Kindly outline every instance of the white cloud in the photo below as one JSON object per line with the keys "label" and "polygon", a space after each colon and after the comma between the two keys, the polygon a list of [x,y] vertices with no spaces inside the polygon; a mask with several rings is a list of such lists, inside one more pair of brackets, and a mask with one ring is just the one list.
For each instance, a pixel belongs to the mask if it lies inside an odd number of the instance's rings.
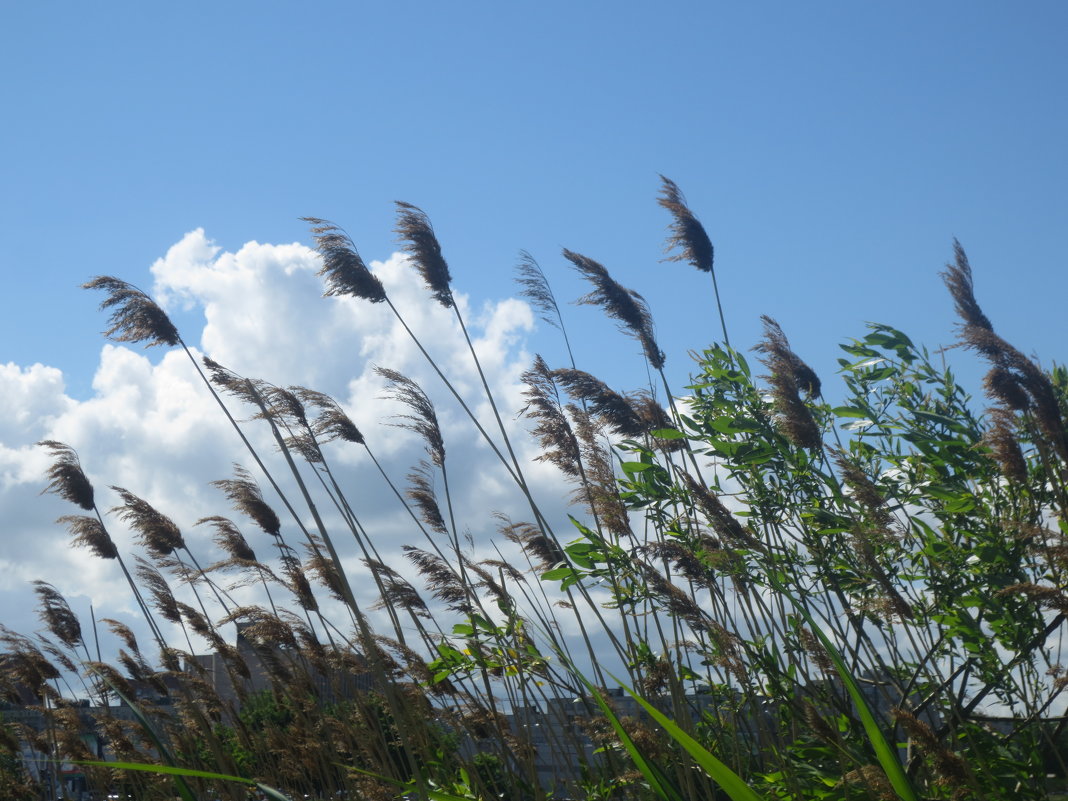
{"label": "white cloud", "polygon": [[[148,640],[117,565],[69,544],[69,535],[54,518],[82,511],[54,496],[40,496],[50,458],[32,443],[48,437],[76,448],[103,511],[119,502],[109,485],[123,486],[175,520],[202,565],[221,558],[206,527],[192,525],[198,518],[216,513],[233,517],[263,559],[272,553],[269,538],[235,512],[210,481],[229,477],[234,461],[250,467],[281,517],[291,545],[301,539],[182,349],[140,351],[138,346],[103,344],[92,385],[92,397],[77,399],[67,396],[60,368],[39,366],[0,365],[0,392],[8,411],[0,420],[0,597],[5,625],[25,633],[38,628],[28,581],[40,578],[55,584],[86,621],[90,603],[97,617],[116,617],[131,624]],[[317,254],[304,246],[249,243],[234,252],[222,251],[199,229],[186,235],[151,267],[155,282],[151,292],[166,309],[203,310],[203,329],[182,332],[195,358],[203,352],[236,372],[282,385],[300,384],[332,394],[342,403],[402,491],[409,468],[423,456],[423,445],[413,433],[382,424],[401,409],[381,399],[384,382],[372,369],[377,365],[398,370],[420,383],[436,404],[446,439],[450,480],[459,530],[479,536],[494,529],[493,511],[501,510],[523,520],[531,515],[516,488],[386,305],[322,296]],[[405,319],[494,437],[499,435],[454,312],[434,303],[404,256],[370,264]],[[472,309],[466,295],[456,297],[506,425],[519,435],[520,375],[532,361],[523,344],[534,323],[528,305],[511,297]],[[397,564],[402,543],[426,544],[361,447],[339,442],[327,449],[356,513],[387,561]],[[266,426],[256,421],[244,428],[281,483],[292,486]],[[561,519],[566,492],[551,468],[526,466],[531,482],[541,485]],[[354,575],[359,571],[356,550],[327,499],[317,499]],[[105,516],[109,530],[128,562],[142,550],[114,514]],[[353,582],[365,604],[374,601],[370,580]],[[237,417],[247,420],[252,411],[227,401]],[[535,446],[520,435],[526,460],[536,455]],[[242,603],[256,599],[252,589],[236,593]],[[301,520],[311,525],[305,506],[299,505]]]}

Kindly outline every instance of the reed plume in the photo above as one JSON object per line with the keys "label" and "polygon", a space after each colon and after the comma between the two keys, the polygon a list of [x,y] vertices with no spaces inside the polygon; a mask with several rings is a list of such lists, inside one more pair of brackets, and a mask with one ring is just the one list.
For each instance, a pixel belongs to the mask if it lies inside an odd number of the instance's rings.
{"label": "reed plume", "polygon": [[990,448],[991,456],[998,465],[1002,473],[1006,478],[1023,484],[1027,480],[1028,474],[1027,463],[1015,433],[1017,421],[1015,415],[1005,408],[997,407],[989,411],[990,425],[984,436],[984,443]]}
{"label": "reed plume", "polygon": [[638,340],[648,361],[654,369],[662,369],[666,358],[656,342],[651,314],[645,301],[639,293],[624,287],[615,281],[604,266],[595,261],[565,248],[563,254],[583,277],[593,285],[594,290],[575,301],[581,305],[592,305],[601,307],[610,318],[616,320],[622,330]]}
{"label": "reed plume", "polygon": [[576,490],[576,496],[587,503],[591,513],[603,528],[619,537],[632,535],[628,512],[619,495],[610,454],[608,454],[599,439],[599,428],[593,422],[589,413],[571,403],[567,408],[570,416],[574,421],[574,430],[581,447],[585,479],[584,485]]}
{"label": "reed plume", "polygon": [[614,391],[591,374],[577,369],[561,368],[552,371],[552,378],[563,387],[573,399],[581,401],[589,412],[599,417],[612,432],[620,436],[632,438],[640,437],[646,433],[647,429],[642,419],[628,398]]}
{"label": "reed plume", "polygon": [[508,540],[520,546],[535,568],[543,572],[550,570],[566,562],[566,555],[555,540],[545,535],[539,528],[528,522],[515,522],[503,515],[498,514],[500,532]]}
{"label": "reed plume", "polygon": [[387,380],[387,384],[385,397],[399,402],[408,407],[410,413],[395,415],[393,419],[401,421],[391,425],[412,431],[422,437],[431,460],[438,467],[443,466],[445,461],[445,447],[436,412],[432,403],[423,390],[413,380],[394,370],[376,366],[375,372]]}
{"label": "reed plume", "polygon": [[666,261],[686,261],[700,271],[712,273],[713,269],[714,249],[706,231],[703,226],[687,205],[685,198],[675,182],[661,175],[662,187],[658,203],[672,215],[672,222],[669,227],[670,235],[667,241],[665,250],[667,254]]}
{"label": "reed plume", "polygon": [[442,557],[409,545],[403,545],[402,548],[406,556],[425,579],[433,596],[450,608],[466,615],[472,614],[474,610],[470,602],[468,589],[453,569]]}
{"label": "reed plume", "polygon": [[40,617],[50,632],[68,648],[73,648],[83,643],[81,624],[65,599],[53,585],[37,579],[33,584],[39,603],[38,612]]}
{"label": "reed plume", "polygon": [[121,342],[145,342],[148,346],[163,345],[172,346],[182,344],[178,332],[165,313],[149,296],[136,287],[122,280],[108,276],[99,276],[84,284],[81,288],[105,291],[107,295],[100,305],[101,310],[110,310],[109,327],[103,334],[109,338]]}
{"label": "reed plume", "polygon": [[517,283],[520,287],[519,295],[530,303],[542,320],[551,326],[563,330],[562,315],[550,285],[540,266],[530,253],[524,250],[520,252],[520,257],[515,269]]}
{"label": "reed plume", "polygon": [[135,569],[140,585],[147,589],[153,600],[155,609],[168,622],[180,624],[182,620],[181,612],[169,585],[163,575],[149,563],[139,557],[136,557],[137,565]]}
{"label": "reed plume", "polygon": [[409,487],[405,494],[413,503],[420,512],[422,521],[432,530],[443,535],[449,533],[437,500],[432,481],[431,466],[423,459],[408,475]]}
{"label": "reed plume", "polygon": [[327,589],[334,598],[343,603],[347,600],[344,590],[344,583],[340,574],[341,567],[335,563],[323,553],[324,544],[314,539],[311,544],[304,544],[308,554],[305,563],[305,572],[318,580],[319,584]]}
{"label": "reed plume", "polygon": [[749,529],[741,524],[733,514],[728,510],[719,497],[688,473],[682,472],[682,478],[692,499],[700,510],[704,513],[709,524],[718,536],[731,546],[738,548],[759,550],[763,548],[763,544],[757,540]]}
{"label": "reed plume", "polygon": [[310,612],[318,612],[319,606],[299,559],[294,555],[288,547],[280,547],[280,559],[282,566],[282,572],[286,580],[286,586],[292,592],[301,608]]}
{"label": "reed plume", "polygon": [[954,263],[946,265],[942,277],[953,298],[956,310],[962,321],[961,339],[966,346],[978,352],[991,363],[992,368],[985,382],[986,388],[991,395],[1011,409],[1032,411],[1039,428],[1063,461],[1068,462],[1068,435],[1057,396],[1049,376],[1032,361],[996,333],[989,319],[983,312],[975,298],[973,276],[969,261],[960,243],[954,239]]}
{"label": "reed plume", "polygon": [[302,387],[289,387],[293,394],[307,406],[318,409],[319,413],[312,423],[311,428],[319,442],[325,443],[337,440],[363,445],[365,441],[363,435],[335,399],[324,393]]}
{"label": "reed plume", "polygon": [[211,485],[223,491],[232,504],[235,510],[239,511],[251,519],[265,532],[276,537],[280,536],[281,524],[277,515],[263,499],[261,491],[250,473],[240,465],[234,464],[234,478],[212,481]]}
{"label": "reed plume", "polygon": [[442,255],[441,248],[428,217],[419,207],[397,200],[398,219],[395,231],[400,242],[435,299],[445,308],[452,308],[455,303],[451,288],[451,277],[448,266]]}
{"label": "reed plume", "polygon": [[689,207],[681,191],[675,182],[661,175],[661,193],[657,202],[671,214],[673,220],[669,226],[670,234],[665,244],[666,261],[686,261],[700,271],[710,273],[725,346],[731,348],[722,306],[714,264],[714,248],[705,229]]}
{"label": "reed plume", "polygon": [[228,554],[231,559],[246,563],[256,563],[256,554],[235,524],[227,518],[219,516],[210,516],[199,520],[194,523],[195,526],[206,524],[211,525],[215,532],[214,541],[218,547]]}
{"label": "reed plume", "polygon": [[152,556],[159,558],[169,556],[176,550],[185,549],[185,543],[181,533],[176,524],[145,501],[124,488],[113,486],[112,489],[123,499],[123,505],[112,508],[111,513],[117,513],[119,519],[131,526],[137,534],[139,541]]}
{"label": "reed plume", "polygon": [[784,435],[796,446],[815,449],[822,445],[822,437],[811,411],[801,398],[800,391],[805,391],[811,398],[820,394],[820,383],[814,372],[790,349],[789,343],[777,322],[767,316],[762,316],[765,331],[764,338],[754,349],[765,355],[762,360],[771,372],[768,378],[775,403],[778,422]]}
{"label": "reed plume", "polygon": [[522,374],[521,379],[525,386],[523,395],[527,402],[521,413],[537,421],[532,432],[541,445],[541,453],[535,458],[539,461],[548,461],[556,466],[567,476],[578,479],[581,475],[581,454],[579,445],[563,407],[553,374],[541,356],[537,355],[531,368]]}
{"label": "reed plume", "polygon": [[650,391],[644,389],[636,392],[627,400],[640,420],[646,434],[652,437],[661,450],[669,453],[683,450],[687,448],[687,442],[683,439],[664,439],[656,436],[656,432],[667,430],[676,430],[678,424],[657,400]]}
{"label": "reed plume", "polygon": [[348,296],[365,299],[373,303],[383,302],[386,298],[386,293],[380,280],[372,274],[358,253],[354,244],[346,232],[329,221],[312,217],[303,217],[302,220],[311,224],[316,246],[324,265],[317,274],[325,280],[327,296]]}
{"label": "reed plume", "polygon": [[76,451],[66,444],[52,440],[43,440],[36,445],[46,448],[54,459],[46,474],[50,481],[43,492],[53,493],[89,512],[94,509],[94,491],[92,485],[84,473]]}
{"label": "reed plume", "polygon": [[72,536],[71,545],[88,547],[97,557],[104,559],[116,559],[119,555],[118,550],[102,522],[96,517],[77,515],[66,515],[58,518],[56,522],[66,525]]}

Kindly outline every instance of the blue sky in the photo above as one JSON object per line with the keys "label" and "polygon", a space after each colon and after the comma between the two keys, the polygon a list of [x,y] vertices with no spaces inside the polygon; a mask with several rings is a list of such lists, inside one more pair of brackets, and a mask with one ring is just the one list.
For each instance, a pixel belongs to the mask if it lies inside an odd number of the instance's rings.
{"label": "blue sky", "polygon": [[[656,204],[660,173],[676,180],[710,233],[732,342],[747,349],[759,339],[761,313],[777,318],[799,354],[816,368],[833,400],[838,341],[864,334],[864,321],[889,322],[934,348],[954,341],[952,305],[937,276],[958,237],[972,258],[978,298],[1000,334],[1046,363],[1064,360],[1068,186],[1068,5],[1059,2],[825,3],[235,3],[9,3],[0,12],[0,251],[5,281],[0,306],[0,479],[0,606],[13,629],[32,630],[25,583],[43,575],[84,608],[130,620],[133,613],[109,566],[70,552],[54,518],[72,510],[50,498],[38,498],[46,463],[32,442],[51,437],[71,442],[99,487],[117,483],[152,500],[184,527],[225,505],[205,482],[227,476],[240,451],[178,355],[104,346],[98,300],[77,287],[95,274],[114,274],[162,296],[187,340],[237,370],[279,383],[306,382],[336,394],[365,426],[384,414],[364,402],[381,391],[367,367],[373,361],[434,381],[384,319],[321,299],[310,254],[290,243],[312,244],[301,215],[327,217],[344,226],[449,361],[457,332],[427,307],[394,254],[394,199],[419,204],[432,218],[459,292],[466,294],[497,390],[517,407],[517,376],[537,351],[557,366],[564,360],[559,340],[514,301],[513,268],[520,248],[535,254],[563,302],[586,292],[559,253],[563,246],[597,260],[649,300],[675,387],[684,386],[690,349],[702,349],[720,331],[707,278],[684,265],[660,262],[668,217]],[[565,308],[579,365],[628,390],[645,381],[637,349],[594,309]],[[494,479],[472,468],[468,508],[509,508]],[[401,475],[421,455],[417,444],[383,442],[385,460]],[[367,513],[390,536],[404,536],[395,514],[376,508]],[[453,458],[472,466],[484,455],[462,440]],[[951,355],[971,381],[980,374],[973,355]],[[539,473],[534,480],[559,495],[559,477]],[[357,460],[342,462],[368,483]],[[206,532],[187,536],[209,550]],[[457,380],[472,380],[458,359]]]}
{"label": "blue sky", "polygon": [[[654,205],[658,172],[676,179],[715,240],[724,299],[737,344],[755,342],[759,313],[776,316],[802,355],[833,368],[834,342],[859,333],[864,320],[890,321],[934,346],[948,341],[951,309],[936,277],[956,235],[974,260],[980,297],[997,326],[1024,349],[1055,359],[1063,327],[1059,303],[1068,288],[1061,237],[1068,219],[1064,34],[1068,10],[1062,3],[790,4],[667,3],[393,4],[182,3],[10,4],[0,27],[0,60],[3,64],[0,195],[6,286],[0,320],[1,359],[60,366],[74,394],[88,393],[102,321],[78,284],[93,274],[112,273],[149,286],[147,267],[186,232],[199,227],[226,249],[248,242],[310,241],[299,215],[325,216],[346,226],[367,258],[386,258],[393,248],[393,199],[415,202],[431,214],[459,288],[483,299],[511,294],[511,268],[520,247],[535,253],[566,299],[576,295],[558,252],[563,245],[601,261],[622,281],[647,295],[670,353],[701,346],[715,330],[703,284],[681,266],[658,264],[666,216]],[[597,315],[574,311],[572,325],[602,331]]]}

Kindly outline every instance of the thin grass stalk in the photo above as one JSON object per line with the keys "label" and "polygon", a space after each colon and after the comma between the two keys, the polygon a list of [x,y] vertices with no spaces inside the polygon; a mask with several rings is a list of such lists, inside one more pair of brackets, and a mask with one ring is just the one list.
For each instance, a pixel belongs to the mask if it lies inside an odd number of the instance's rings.
{"label": "thin grass stalk", "polygon": [[[383,693],[386,697],[397,725],[404,730],[409,730],[407,719],[392,683],[388,681],[370,630],[355,598],[339,557],[331,539],[285,442],[278,431],[261,397],[251,382],[246,380],[248,390],[259,406],[272,431],[303,496],[317,528],[336,568],[347,606],[350,610]],[[413,760],[421,787],[426,785],[422,776],[422,768],[417,760]]]}

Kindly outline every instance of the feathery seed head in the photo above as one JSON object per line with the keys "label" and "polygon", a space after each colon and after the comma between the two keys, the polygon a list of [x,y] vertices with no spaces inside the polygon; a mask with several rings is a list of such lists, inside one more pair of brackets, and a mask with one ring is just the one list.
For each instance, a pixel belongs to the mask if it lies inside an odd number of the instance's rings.
{"label": "feathery seed head", "polygon": [[264,531],[274,537],[280,534],[280,522],[278,516],[263,499],[261,491],[249,472],[239,465],[234,464],[234,479],[212,481],[211,485],[221,489],[236,509],[249,517]]}
{"label": "feathery seed head", "polygon": [[451,277],[447,264],[442,255],[441,248],[428,217],[419,207],[400,201],[395,201],[398,212],[398,222],[395,230],[404,250],[409,256],[436,300],[444,307],[450,308],[455,304],[450,285]]}
{"label": "feathery seed head", "polygon": [[326,296],[349,296],[368,300],[374,304],[386,300],[386,293],[380,280],[372,274],[358,253],[350,237],[341,229],[329,221],[305,216],[302,220],[311,224],[316,246],[324,265],[317,274],[324,278]]}
{"label": "feathery seed head", "polygon": [[137,565],[135,569],[139,584],[148,590],[153,598],[155,608],[164,619],[172,623],[180,623],[182,618],[180,610],[168,584],[163,575],[150,564],[141,558],[136,556]]}
{"label": "feathery seed head", "polygon": [[178,332],[165,313],[149,296],[136,287],[122,280],[108,276],[99,276],[84,284],[82,288],[105,291],[108,295],[100,305],[101,310],[111,309],[110,326],[104,333],[108,338],[121,342],[146,342],[148,346],[161,345],[173,346],[182,343]]}
{"label": "feathery seed head", "polygon": [[401,402],[411,410],[411,414],[396,415],[394,419],[402,421],[391,425],[413,431],[423,437],[432,462],[439,467],[443,466],[445,461],[445,445],[433,404],[423,390],[411,379],[396,371],[386,368],[376,367],[374,371],[388,382],[385,397]]}
{"label": "feathery seed head", "polygon": [[233,559],[248,562],[255,562],[256,556],[254,551],[234,523],[225,517],[217,516],[210,516],[196,521],[195,526],[209,523],[215,531],[214,542]]}
{"label": "feathery seed head", "polygon": [[64,598],[54,586],[46,582],[38,580],[33,582],[34,590],[38,597],[40,605],[38,610],[39,616],[53,635],[68,647],[73,647],[82,642],[82,633],[78,619]]}
{"label": "feathery seed head", "polygon": [[319,414],[312,423],[312,430],[321,443],[340,440],[357,444],[365,444],[364,437],[350,418],[333,398],[324,393],[302,387],[289,387],[290,391],[308,407],[319,409]]}
{"label": "feathery seed head", "polygon": [[623,437],[641,437],[647,429],[642,420],[628,398],[612,390],[608,386],[592,375],[580,370],[568,368],[552,370],[552,378],[566,389],[571,398],[585,402],[590,412],[600,417],[613,432]]}
{"label": "feathery seed head", "polygon": [[110,512],[117,513],[120,519],[132,527],[139,536],[139,542],[156,558],[168,556],[174,551],[185,547],[184,540],[176,524],[145,501],[122,487],[111,487],[123,499],[123,505],[115,507]]}
{"label": "feathery seed head", "polygon": [[772,373],[768,376],[776,406],[777,418],[783,433],[795,446],[813,449],[819,448],[822,443],[820,432],[809,408],[800,397],[800,391],[804,389],[811,398],[820,394],[820,383],[814,372],[790,349],[788,341],[777,322],[767,316],[763,316],[765,335],[763,341],[753,349],[766,355],[762,360]]}
{"label": "feathery seed head", "polygon": [[94,506],[94,489],[82,469],[77,453],[68,445],[52,440],[44,440],[36,444],[49,450],[55,461],[45,474],[51,480],[43,492],[52,492],[86,510],[92,510]]}
{"label": "feathery seed head", "polygon": [[66,525],[72,535],[72,544],[87,547],[100,558],[107,559],[114,559],[118,557],[118,550],[103,524],[95,517],[76,515],[69,515],[58,518],[57,522]]}
{"label": "feathery seed head", "polygon": [[425,579],[434,596],[452,609],[469,615],[473,610],[467,590],[453,568],[439,556],[409,545],[402,545],[405,555],[415,566],[417,570]]}
{"label": "feathery seed head", "polygon": [[665,252],[670,254],[673,250],[678,249],[677,253],[667,256],[666,261],[687,261],[699,270],[705,272],[713,272],[714,248],[703,226],[689,208],[677,184],[661,174],[662,186],[658,203],[672,214],[673,221],[669,227],[670,235],[666,244]]}
{"label": "feathery seed head", "polygon": [[563,254],[575,267],[579,273],[593,285],[594,290],[576,301],[579,305],[592,305],[601,307],[610,318],[616,320],[624,331],[639,341],[650,364],[656,369],[663,368],[665,358],[655,339],[652,316],[644,299],[640,294],[617,283],[610,275],[604,266],[593,260],[564,248]]}
{"label": "feathery seed head", "polygon": [[416,506],[420,511],[423,522],[434,531],[440,534],[447,534],[447,529],[437,500],[432,481],[432,475],[429,463],[423,460],[408,474],[409,487],[405,494]]}
{"label": "feathery seed head", "polygon": [[1028,473],[1027,465],[1018,440],[1015,435],[1016,417],[1011,411],[1003,408],[995,408],[989,411],[991,423],[982,440],[991,450],[991,457],[995,460],[1004,476],[1008,479],[1022,483],[1026,482]]}
{"label": "feathery seed head", "polygon": [[941,275],[955,302],[957,312],[966,326],[973,326],[993,332],[993,328],[991,322],[982,311],[975,298],[972,271],[966,255],[959,241],[954,239],[954,263],[948,264]]}
{"label": "feathery seed head", "polygon": [[528,404],[520,413],[535,420],[536,424],[532,432],[541,444],[542,451],[537,460],[550,462],[559,468],[570,478],[580,478],[580,449],[560,400],[559,394],[550,369],[539,354],[531,368],[522,374],[521,379],[525,385],[523,392]]}
{"label": "feathery seed head", "polygon": [[520,259],[515,269],[516,273],[516,281],[520,286],[520,296],[528,301],[544,322],[556,328],[561,328],[560,317],[560,311],[550,285],[540,266],[529,252],[522,250],[520,254]]}

